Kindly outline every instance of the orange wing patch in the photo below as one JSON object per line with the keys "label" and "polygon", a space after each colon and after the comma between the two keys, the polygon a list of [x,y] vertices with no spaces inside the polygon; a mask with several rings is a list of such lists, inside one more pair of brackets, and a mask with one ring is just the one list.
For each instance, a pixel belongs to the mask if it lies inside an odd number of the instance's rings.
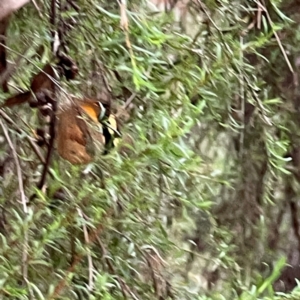
{"label": "orange wing patch", "polygon": [[100,108],[99,104],[96,102],[84,102],[79,104],[80,106],[89,117],[95,122],[99,122]]}

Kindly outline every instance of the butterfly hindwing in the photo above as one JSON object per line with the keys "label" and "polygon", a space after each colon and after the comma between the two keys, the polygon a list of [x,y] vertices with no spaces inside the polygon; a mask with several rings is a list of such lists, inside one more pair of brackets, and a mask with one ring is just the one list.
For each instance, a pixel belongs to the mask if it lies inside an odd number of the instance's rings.
{"label": "butterfly hindwing", "polygon": [[58,153],[65,159],[74,164],[85,164],[91,162],[91,161],[95,155],[95,143],[98,147],[102,147],[105,143],[105,137],[102,128],[102,124],[98,121],[98,117],[101,112],[96,102],[89,101],[83,102],[73,98],[73,102],[69,107],[63,108],[58,117],[59,117],[57,133],[57,143]]}
{"label": "butterfly hindwing", "polygon": [[93,142],[91,146],[90,144],[92,140],[86,124],[84,120],[80,118],[77,107],[73,105],[61,111],[58,116],[57,139],[57,147],[59,155],[73,164],[84,164],[88,163],[92,160],[93,154]]}

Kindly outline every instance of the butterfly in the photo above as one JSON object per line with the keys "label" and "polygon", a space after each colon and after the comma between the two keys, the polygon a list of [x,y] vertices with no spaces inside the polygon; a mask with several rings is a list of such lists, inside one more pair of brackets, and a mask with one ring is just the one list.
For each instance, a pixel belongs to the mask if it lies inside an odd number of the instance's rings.
{"label": "butterfly", "polygon": [[82,100],[73,98],[70,104],[62,108],[58,114],[57,139],[57,149],[60,156],[73,164],[86,164],[92,161],[92,160],[95,155],[95,144],[98,144],[98,148],[102,148],[102,153],[106,154],[109,150],[117,145],[120,135],[118,125],[115,115],[107,112],[107,110],[101,102],[91,99],[86,99]]}
{"label": "butterfly", "polygon": [[[59,155],[73,164],[86,164],[92,161],[95,155],[95,144],[98,144],[99,148],[103,148],[103,154],[107,154],[110,149],[117,145],[120,135],[118,123],[115,115],[111,113],[110,102],[103,103],[94,99],[85,98],[81,100],[70,95],[69,100],[60,104],[56,115],[57,119],[56,132],[56,142]],[[10,107],[27,102],[32,107],[37,107],[41,109],[46,104],[45,102],[48,96],[55,97],[55,81],[52,79],[55,78],[55,69],[48,63],[39,73],[34,76],[31,82],[30,90],[20,93],[9,98],[0,107]]]}

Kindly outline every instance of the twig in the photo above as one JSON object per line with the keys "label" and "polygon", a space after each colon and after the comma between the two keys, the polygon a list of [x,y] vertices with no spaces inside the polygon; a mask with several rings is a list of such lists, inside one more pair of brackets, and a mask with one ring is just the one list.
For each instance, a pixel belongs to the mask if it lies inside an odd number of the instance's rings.
{"label": "twig", "polygon": [[257,18],[257,27],[260,31],[261,27],[262,14],[262,10],[261,7],[258,7]]}
{"label": "twig", "polygon": [[[153,283],[153,287],[155,291],[156,294],[158,294],[159,287],[158,284],[155,272],[156,272],[160,273],[158,269],[154,267],[148,256],[144,253],[144,250],[149,249],[152,251],[159,260],[159,262],[163,265],[167,264],[167,263],[161,256],[157,250],[152,246],[143,247],[143,249],[136,244],[135,245],[135,246],[138,251],[146,261],[148,266],[151,270],[151,276]],[[133,243],[133,241],[128,236],[117,230],[113,230],[131,243]],[[169,289],[167,292],[172,299],[174,297],[170,294],[172,294]],[[170,288],[170,283],[164,278],[162,277],[169,286]],[[150,254],[151,258],[157,261],[158,260],[152,257],[154,256]]]}
{"label": "twig", "polygon": [[257,5],[265,12],[268,20],[271,26],[279,47],[283,55],[291,73],[295,73],[294,72],[293,68],[289,60],[285,51],[278,35],[276,31],[273,29],[274,25],[274,24],[271,18],[267,9],[258,1],[257,0]]}
{"label": "twig", "polygon": [[[239,153],[241,158],[243,157],[244,147],[245,129],[245,84],[242,71],[241,69],[239,78],[240,84],[240,94],[241,104],[242,118],[242,122],[243,126],[241,131],[240,134],[240,153]],[[240,53],[240,60],[243,65],[244,58],[243,51],[241,50]],[[240,49],[242,49],[243,49],[243,38],[241,35],[240,40]]]}
{"label": "twig", "polygon": [[[0,110],[0,114],[6,122],[14,126],[14,130],[15,129],[17,133],[22,134],[23,132],[13,120],[1,109]],[[26,137],[31,147],[40,160],[41,162],[41,163],[45,164],[45,160],[41,153],[36,145],[29,136],[26,135]]]}
{"label": "twig", "polygon": [[40,18],[44,17],[43,16],[40,10],[40,9],[37,4],[35,0],[31,0],[34,6],[38,12]]}
{"label": "twig", "polygon": [[19,190],[21,198],[21,201],[23,205],[23,209],[26,214],[28,213],[27,202],[24,190],[23,184],[22,173],[20,165],[18,159],[17,153],[9,136],[7,129],[4,125],[1,119],[0,120],[0,124],[3,130],[5,136],[13,155],[15,161],[17,172],[19,186]]}
{"label": "twig", "polygon": [[49,132],[50,138],[47,151],[46,160],[44,166],[43,172],[41,178],[41,179],[37,187],[41,190],[43,187],[45,183],[47,174],[49,170],[52,154],[54,149],[54,145],[56,133],[56,120],[57,104],[56,99],[51,98],[47,95],[49,105],[50,104],[52,104],[51,120],[50,121],[49,128]]}
{"label": "twig", "polygon": [[108,267],[110,273],[116,276],[116,278],[120,285],[122,294],[125,300],[126,298],[127,300],[127,295],[124,288],[124,281],[120,279],[118,275],[116,274],[115,269],[109,258],[107,256],[107,251],[100,239],[101,238],[97,237],[97,240],[99,244],[103,254],[103,256]]}
{"label": "twig", "polygon": [[[244,80],[246,81],[248,89],[249,89],[253,97],[256,101],[260,109],[262,117],[266,124],[270,125],[271,126],[272,124],[270,120],[263,114],[264,108],[259,98],[256,94],[249,80],[245,74],[244,76]],[[230,48],[229,50],[228,47],[227,43],[225,43],[221,30],[218,27],[208,13],[200,0],[197,0],[198,3],[201,10],[205,13],[207,17],[214,26],[217,31],[221,41],[224,46],[227,50],[229,52],[230,52]],[[230,57],[226,51],[224,51],[225,55],[230,61]],[[240,76],[238,77],[237,75],[237,77],[240,81]],[[232,66],[235,67],[235,65]]]}
{"label": "twig", "polygon": [[132,93],[132,94],[126,101],[123,107],[125,109],[129,108],[128,107],[137,95],[136,93]]}
{"label": "twig", "polygon": [[286,187],[287,193],[290,197],[289,198],[289,203],[291,214],[291,220],[292,226],[298,245],[298,255],[300,255],[300,235],[299,231],[300,227],[300,224],[298,220],[298,208],[297,204],[293,199],[294,195],[295,197],[295,193],[293,190],[291,186]]}
{"label": "twig", "polygon": [[210,15],[207,10],[204,6],[201,0],[197,0],[197,2],[200,8],[204,13],[208,19],[213,25],[217,31],[220,38],[222,42],[222,43],[229,53],[231,52],[231,50],[228,45],[224,40],[223,35],[221,30],[214,21]]}
{"label": "twig", "polygon": [[135,71],[137,68],[137,67],[134,54],[130,40],[129,33],[129,23],[126,11],[127,5],[126,0],[118,0],[118,2],[120,9],[120,14],[121,18],[120,25],[123,30],[125,35],[125,39],[126,45],[128,49],[130,56],[132,66]]}
{"label": "twig", "polygon": [[[124,101],[127,101],[125,100],[129,97],[128,96],[133,94],[133,92],[126,87],[124,86],[120,87],[122,88],[123,98],[124,96]],[[115,70],[113,70],[113,72],[117,80],[123,85],[123,80],[119,73]]]}
{"label": "twig", "polygon": [[[9,79],[9,78],[17,68],[20,64],[21,61],[23,57],[19,55],[17,58],[15,63],[13,64],[8,65],[8,66],[5,70],[5,71],[1,73],[0,78],[0,85],[1,85]],[[24,52],[23,56],[25,56],[25,55],[30,48],[27,48]]]}
{"label": "twig", "polygon": [[100,239],[101,238],[97,237],[97,240],[100,246],[104,257],[108,267],[111,274],[116,276],[116,278],[119,283],[121,287],[121,291],[124,298],[127,299],[127,297],[126,292],[131,295],[131,297],[135,300],[139,300],[140,298],[134,293],[120,276],[117,275],[114,267],[109,258],[107,258],[107,251]]}
{"label": "twig", "polygon": [[57,32],[55,31],[56,19],[56,0],[51,0],[50,15],[51,33],[52,38],[51,43],[51,49],[55,56],[55,54],[57,49],[55,49],[56,43],[55,44],[56,36]]}
{"label": "twig", "polygon": [[[72,263],[68,269],[67,268],[66,274],[58,283],[55,288],[53,292],[47,299],[49,300],[53,300],[57,298],[60,294],[66,285],[71,273],[73,273],[76,267],[80,262],[84,256],[84,253],[77,253],[76,255],[75,253]],[[110,209],[102,218],[97,227],[91,233],[89,237],[89,240],[88,245],[90,245],[94,243],[98,236],[102,231],[104,227],[103,223],[105,218],[107,218],[112,215],[112,214],[114,210]]]}
{"label": "twig", "polygon": [[73,2],[73,0],[67,0],[67,2],[76,12],[80,12],[82,9],[79,5]]}
{"label": "twig", "polygon": [[57,87],[68,97],[69,95],[69,93],[61,87],[61,86],[58,81],[48,74],[42,69],[36,65],[33,61],[25,56],[19,52],[14,50],[2,43],[0,43],[0,46],[2,46],[7,49],[16,54],[20,56],[35,67],[41,72],[45,74],[54,84]]}
{"label": "twig", "polygon": [[[27,216],[28,212],[27,202],[24,190],[23,182],[22,173],[17,154],[16,150],[9,136],[7,129],[4,125],[1,119],[0,120],[0,124],[2,128],[7,141],[12,152],[12,154],[14,158],[17,171],[18,180],[19,186],[19,190],[21,198],[21,201],[23,205],[23,211]],[[28,230],[25,230],[24,235],[24,240],[22,256],[22,268],[23,278],[26,283],[28,283],[28,278],[27,280],[28,274]]]}
{"label": "twig", "polygon": [[[92,258],[91,254],[90,249],[87,249],[87,255],[89,267],[89,277],[88,290],[91,291],[93,290],[94,282],[93,284],[94,278],[94,270]],[[85,241],[85,242],[88,246],[90,240],[86,225],[83,222],[83,229]],[[79,207],[77,210],[80,217],[85,220],[82,210]]]}
{"label": "twig", "polygon": [[[0,45],[0,71],[1,75],[7,71],[7,56],[6,49],[5,47]],[[6,44],[6,33],[9,22],[9,17],[7,18],[2,19],[4,20],[0,20],[0,34],[1,34],[0,38],[0,42],[4,45]],[[2,80],[1,85],[4,92],[9,92],[8,86],[7,84],[7,80]]]}

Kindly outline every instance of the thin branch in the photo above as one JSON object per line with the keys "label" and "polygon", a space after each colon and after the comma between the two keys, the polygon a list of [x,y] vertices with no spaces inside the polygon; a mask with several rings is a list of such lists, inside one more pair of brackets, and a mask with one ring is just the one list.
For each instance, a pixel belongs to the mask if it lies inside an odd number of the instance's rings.
{"label": "thin branch", "polygon": [[56,99],[47,96],[49,105],[50,104],[52,104],[52,109],[50,122],[49,127],[49,132],[50,138],[47,151],[46,160],[44,166],[43,172],[41,178],[41,179],[37,187],[41,190],[43,187],[46,181],[46,177],[49,170],[50,166],[51,159],[54,148],[54,145],[56,133],[56,120],[57,104]]}
{"label": "thin branch", "polygon": [[[78,253],[74,255],[74,258],[71,265],[70,266],[67,270],[65,275],[58,283],[55,287],[55,288],[52,294],[46,299],[51,300],[57,299],[65,287],[67,283],[71,273],[73,273],[75,269],[80,262],[84,256],[84,253]],[[112,209],[111,209],[103,216],[98,225],[91,233],[89,237],[89,241],[87,246],[93,244],[104,229],[104,225],[103,224],[105,219],[112,215],[114,210]]]}
{"label": "thin branch", "polygon": [[30,59],[25,56],[19,52],[14,50],[2,43],[0,43],[0,46],[2,46],[12,52],[20,56],[25,59],[25,60],[31,64],[41,72],[45,74],[54,84],[57,88],[58,87],[68,98],[69,94],[67,91],[62,88],[58,81],[45,72],[44,70],[39,67]]}
{"label": "thin branch", "polygon": [[[31,147],[41,162],[41,163],[45,164],[45,160],[41,153],[40,152],[38,147],[37,146],[28,135],[26,135],[26,139],[27,139]],[[14,129],[17,133],[22,134],[23,132],[13,120],[1,109],[0,110],[0,114],[7,123],[14,126]]]}
{"label": "thin branch", "polygon": [[118,2],[120,9],[120,16],[121,18],[120,25],[123,30],[125,35],[125,39],[126,45],[128,49],[130,55],[131,61],[132,66],[135,71],[137,68],[137,67],[134,54],[130,40],[129,33],[129,23],[127,14],[126,9],[127,11],[127,1],[125,0],[118,0]]}
{"label": "thin branch", "polygon": [[127,295],[125,290],[124,287],[124,281],[120,279],[120,278],[116,273],[115,269],[111,261],[107,256],[107,251],[100,239],[101,238],[97,237],[97,240],[99,244],[102,251],[103,256],[108,267],[109,271],[112,275],[116,276],[116,278],[120,285],[122,294],[125,300],[126,298],[127,300]]}
{"label": "thin branch", "polygon": [[27,202],[24,190],[23,182],[22,173],[18,158],[16,150],[9,136],[7,129],[3,123],[1,119],[0,120],[0,124],[2,128],[6,139],[12,152],[12,154],[14,158],[16,166],[18,179],[20,196],[21,196],[21,201],[23,205],[23,209],[26,214],[28,213]]}
{"label": "thin branch", "polygon": [[43,18],[43,14],[41,13],[40,9],[35,0],[31,0],[34,6],[38,13],[40,18]]}
{"label": "thin branch", "polygon": [[[241,131],[240,134],[240,154],[239,152],[241,159],[243,156],[244,149],[245,129],[245,82],[243,76],[242,70],[240,70],[240,74],[239,78],[240,84],[240,94],[241,104],[242,118],[242,122],[243,126]],[[241,50],[240,53],[240,60],[243,65],[244,58],[243,51]],[[240,40],[240,49],[242,49],[243,49],[243,38],[241,35]]]}
{"label": "thin branch", "polygon": [[137,95],[136,93],[132,93],[132,94],[126,101],[123,107],[125,109],[127,109],[131,103]]}
{"label": "thin branch", "polygon": [[267,9],[258,1],[257,0],[257,5],[265,12],[268,20],[273,30],[273,34],[274,34],[280,49],[283,55],[291,73],[295,73],[294,72],[293,68],[289,60],[285,51],[278,35],[276,31],[273,29],[274,25],[274,24],[271,18]]}
{"label": "thin branch", "polygon": [[298,245],[298,255],[300,255],[300,234],[299,230],[300,228],[300,224],[298,218],[298,206],[296,202],[294,201],[293,197],[295,196],[295,192],[294,191],[290,185],[288,185],[287,189],[286,187],[287,195],[289,195],[289,203],[291,215],[291,220],[292,226]]}
{"label": "thin branch", "polygon": [[57,33],[55,29],[56,25],[56,0],[51,0],[50,16],[51,32],[52,39],[51,40],[51,49],[55,56],[55,54],[57,49],[55,50],[56,45],[55,41],[56,39],[56,35]]}
{"label": "thin branch", "polygon": [[257,27],[260,31],[261,27],[262,13],[262,8],[258,5],[257,20]]}
{"label": "thin branch", "polygon": [[[159,287],[158,289],[158,284],[155,272],[160,273],[158,269],[153,266],[153,264],[148,257],[149,253],[146,255],[144,250],[149,250],[158,258],[153,258],[153,255],[149,254],[151,258],[157,261],[162,265],[168,264],[167,263],[161,256],[155,247],[151,246],[143,247],[143,249],[140,247],[135,243],[135,246],[138,251],[145,260],[147,264],[151,271],[151,276],[153,283],[153,287],[156,293],[158,293]],[[120,235],[124,238],[131,243],[133,243],[133,241],[128,236],[117,230],[113,230],[118,234]],[[173,299],[173,296],[170,290],[170,284],[166,279],[162,277],[166,283],[169,287],[167,291],[168,295]]]}
{"label": "thin branch", "polygon": [[[21,201],[23,205],[23,210],[26,215],[28,214],[28,210],[26,197],[25,195],[23,183],[22,172],[19,162],[17,153],[15,148],[9,136],[8,131],[6,127],[3,123],[1,119],[0,120],[0,124],[3,130],[6,139],[12,152],[13,158],[14,158],[17,171],[17,175],[18,179],[20,196],[21,196]],[[22,270],[23,278],[26,283],[28,283],[28,234],[28,230],[25,229],[24,236],[24,241],[22,255]]]}
{"label": "thin branch", "polygon": [[[93,290],[94,284],[94,274],[93,276],[94,270],[93,263],[90,249],[87,249],[87,255],[89,267],[89,277],[88,290],[91,291]],[[83,223],[83,228],[85,243],[88,245],[90,241],[89,235],[85,223]],[[84,220],[85,220],[82,210],[79,207],[77,210],[80,217]]]}
{"label": "thin branch", "polygon": [[5,70],[0,75],[0,85],[1,85],[8,80],[17,69],[20,65],[20,63],[22,59],[25,55],[30,49],[31,48],[27,48],[24,52],[24,54],[18,56],[15,63],[13,64],[9,64]]}
{"label": "thin branch", "polygon": [[[2,46],[0,46],[0,73],[1,75],[7,71],[7,57],[6,48]],[[0,20],[0,34],[1,34],[0,38],[0,42],[4,44],[6,44],[6,32],[9,22],[9,18],[4,18],[6,19]],[[5,93],[9,92],[7,81],[8,80],[3,80],[1,83],[2,89]]]}

